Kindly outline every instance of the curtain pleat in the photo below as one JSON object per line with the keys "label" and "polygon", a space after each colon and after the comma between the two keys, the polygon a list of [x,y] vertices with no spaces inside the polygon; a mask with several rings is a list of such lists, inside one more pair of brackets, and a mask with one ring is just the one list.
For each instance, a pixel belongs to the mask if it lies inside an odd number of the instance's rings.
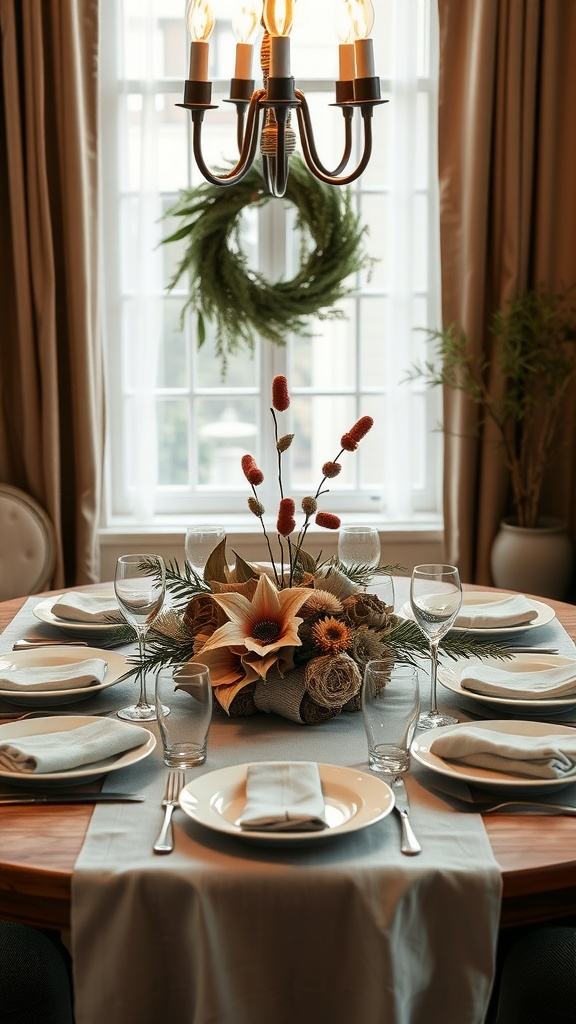
{"label": "curtain pleat", "polygon": [[98,181],[97,170],[98,132],[97,80],[98,0],[0,0],[0,269],[5,287],[0,288],[0,355],[2,366],[0,428],[0,479],[25,489],[41,502],[55,524],[60,549],[54,586],[98,580],[97,530],[101,498],[103,437],[103,391],[102,358],[98,310]]}
{"label": "curtain pleat", "polygon": [[[574,127],[576,100],[576,4],[549,0],[438,0],[440,27],[439,154],[443,324],[454,323],[466,332],[475,352],[491,357],[493,341],[488,327],[492,312],[526,289],[541,286],[554,291],[576,282],[576,147]],[[444,475],[445,557],[460,566],[463,580],[490,585],[490,549],[500,520],[508,512],[509,480],[497,451],[492,424],[483,425],[477,438],[478,410],[464,394],[447,389],[444,395],[445,454]],[[545,486],[541,513],[564,518],[576,538],[574,440],[574,419],[566,419],[567,451]],[[503,387],[496,366],[491,367],[493,387]]]}

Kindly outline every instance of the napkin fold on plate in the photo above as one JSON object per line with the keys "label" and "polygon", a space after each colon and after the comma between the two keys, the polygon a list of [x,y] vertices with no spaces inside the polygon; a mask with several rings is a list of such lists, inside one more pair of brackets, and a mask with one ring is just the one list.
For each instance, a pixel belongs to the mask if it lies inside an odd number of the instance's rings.
{"label": "napkin fold on plate", "polygon": [[537,618],[538,612],[523,595],[513,595],[497,600],[479,604],[467,603],[463,605],[455,621],[455,626],[459,628],[498,628],[509,627],[527,624]]}
{"label": "napkin fold on plate", "polygon": [[276,832],[316,831],[326,828],[325,806],[318,766],[315,762],[269,762],[255,763],[248,766],[246,780],[246,804],[239,823],[243,830],[251,830]]}
{"label": "napkin fold on plate", "polygon": [[114,595],[93,594],[80,592],[71,592],[60,597],[53,603],[51,610],[54,615],[67,621],[105,625],[113,625],[112,618],[114,622],[120,623],[125,622]]}
{"label": "napkin fold on plate", "polygon": [[141,745],[149,740],[150,734],[146,728],[114,720],[101,720],[64,731],[19,735],[2,740],[0,735],[0,769],[21,774],[48,774],[71,770],[78,767],[102,761]]}
{"label": "napkin fold on plate", "polygon": [[515,672],[493,666],[478,664],[464,667],[460,674],[460,684],[462,688],[481,695],[528,700],[559,698],[565,696],[576,695],[576,659],[567,664],[553,668],[537,668]]}
{"label": "napkin fold on plate", "polygon": [[9,690],[31,692],[52,691],[82,688],[103,683],[108,667],[107,662],[102,659],[93,658],[60,665],[20,666],[14,665],[6,670],[0,670],[0,690]]}
{"label": "napkin fold on plate", "polygon": [[472,726],[468,727],[462,726],[435,738],[430,745],[430,752],[445,760],[469,766],[484,768],[511,775],[543,779],[562,779],[576,774],[576,730],[573,735],[566,734],[526,735],[499,732]]}

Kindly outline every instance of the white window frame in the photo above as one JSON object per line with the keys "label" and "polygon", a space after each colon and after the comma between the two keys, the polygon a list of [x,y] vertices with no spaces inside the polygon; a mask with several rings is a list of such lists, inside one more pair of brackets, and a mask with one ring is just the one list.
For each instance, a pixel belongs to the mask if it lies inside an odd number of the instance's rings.
{"label": "white window frame", "polygon": [[[245,511],[247,492],[246,486],[223,492],[202,488],[192,492],[186,487],[160,488],[148,508],[136,507],[127,491],[122,459],[115,458],[115,448],[124,436],[122,395],[119,383],[124,377],[120,346],[116,341],[122,334],[122,307],[118,205],[116,198],[120,183],[114,171],[118,121],[114,82],[117,78],[113,48],[104,20],[101,73],[110,87],[103,92],[101,125],[106,157],[103,174],[103,234],[106,241],[106,304],[108,424],[107,493],[105,526],[128,522],[134,526],[208,515],[216,512],[237,517]],[[321,507],[346,515],[370,515],[374,520],[382,519],[389,524],[436,525],[441,521],[441,436],[437,430],[440,415],[438,391],[427,394],[413,384],[413,393],[423,393],[425,433],[421,461],[424,475],[417,488],[406,477],[406,466],[394,463],[394,412],[389,417],[387,435],[391,437],[387,457],[400,494],[387,504],[385,495],[355,489],[344,491],[332,486]],[[275,478],[276,458],[269,420],[270,382],[276,373],[286,373],[290,381],[290,351],[265,343],[257,350],[261,399],[258,433],[263,445],[258,459],[267,479]],[[428,323],[439,324],[439,247],[437,230],[428,231]],[[431,131],[428,191],[432,196],[437,189],[434,133]],[[326,81],[298,81],[298,86],[308,94],[326,89]],[[264,252],[266,244],[266,223],[272,215],[271,207],[265,206],[261,218],[261,240]],[[431,109],[437,102],[432,79],[418,81],[418,89],[428,89]],[[389,116],[388,107],[376,112],[374,121],[375,145],[378,145],[378,118]],[[182,84],[168,79],[161,82],[161,91],[173,93]],[[366,391],[384,395],[388,388],[384,381]],[[228,83],[215,81],[214,92],[226,94]],[[190,120],[183,110],[182,130],[190,135]],[[291,487],[290,492],[297,501],[308,491]],[[391,90],[393,84],[383,77],[382,87],[384,95]],[[351,392],[342,389],[332,392],[335,400]],[[356,394],[357,414],[361,415],[360,394]],[[138,82],[127,82],[128,89],[138,90]],[[353,300],[356,319],[359,314],[359,301]],[[362,295],[378,294],[367,286]],[[328,450],[323,458],[332,458],[333,452]],[[207,119],[205,131],[211,128]],[[352,424],[344,423],[342,431]]]}

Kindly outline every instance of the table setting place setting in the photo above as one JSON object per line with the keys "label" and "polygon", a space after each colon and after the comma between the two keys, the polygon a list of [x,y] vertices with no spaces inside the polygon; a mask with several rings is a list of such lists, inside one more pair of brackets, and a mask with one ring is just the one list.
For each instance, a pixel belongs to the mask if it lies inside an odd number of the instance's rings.
{"label": "table setting place setting", "polygon": [[[144,1021],[157,1019],[161,1004],[153,980],[134,973],[133,955],[143,963],[159,954],[180,981],[162,1003],[162,1012],[178,1012],[183,998],[194,1000],[201,1018],[219,1015],[236,1023],[271,1019],[289,967],[262,949],[260,969],[270,981],[268,996],[249,978],[237,951],[250,945],[250,929],[272,920],[302,947],[302,963],[310,963],[310,985],[329,972],[334,949],[325,936],[346,893],[347,919],[370,934],[374,964],[386,962],[395,979],[396,995],[373,979],[363,983],[362,1005],[401,1022],[398,992],[412,1005],[405,963],[414,962],[410,936],[393,924],[413,916],[412,899],[417,898],[428,957],[412,967],[430,986],[430,1006],[445,994],[448,981],[433,949],[469,950],[469,964],[450,997],[461,1019],[475,1020],[476,1007],[489,999],[503,883],[480,814],[491,813],[576,815],[576,730],[565,715],[576,709],[576,649],[549,604],[521,595],[464,591],[455,566],[422,566],[393,581],[394,629],[416,625],[423,644],[415,656],[381,654],[365,660],[355,714],[343,714],[305,728],[277,714],[226,715],[219,704],[214,674],[229,656],[224,646],[184,659],[161,660],[151,670],[147,642],[158,615],[172,615],[166,584],[167,569],[160,556],[129,555],[119,559],[114,585],[45,599],[29,598],[0,639],[0,805],[83,802],[96,804],[72,877],[72,942],[79,1024],[94,1021],[94,1012],[120,1024],[128,1008]],[[347,968],[369,978],[359,936]],[[478,923],[474,941],[460,922],[463,899]],[[360,1021],[362,1012],[355,989],[337,1001]],[[186,958],[195,941],[191,920],[203,936],[202,957]],[[254,914],[238,914],[235,907],[249,900]],[[476,655],[465,646],[470,636],[481,642]],[[234,603],[225,592],[220,600],[227,613]],[[101,955],[92,957],[95,935]],[[235,899],[222,898],[230,885]],[[378,598],[378,576],[370,588]]]}

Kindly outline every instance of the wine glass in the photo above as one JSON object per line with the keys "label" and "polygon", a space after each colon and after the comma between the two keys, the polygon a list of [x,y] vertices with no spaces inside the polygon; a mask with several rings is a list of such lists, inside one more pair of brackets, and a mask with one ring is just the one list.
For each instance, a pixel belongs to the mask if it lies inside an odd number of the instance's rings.
{"label": "wine glass", "polygon": [[133,721],[148,721],[156,719],[156,710],[153,704],[149,703],[146,693],[146,675],[143,663],[145,652],[145,636],[161,608],[165,595],[165,565],[161,556],[146,554],[124,554],[117,559],[114,587],[117,600],[124,617],[136,632],[139,646],[140,666],[140,695],[136,704],[118,711],[118,717]]}
{"label": "wine glass", "polygon": [[338,557],[341,563],[347,566],[362,565],[376,568],[379,564],[381,550],[378,530],[372,527],[364,526],[342,526],[339,532],[338,545]]}
{"label": "wine glass", "polygon": [[418,721],[419,728],[425,729],[454,724],[459,720],[447,714],[439,712],[437,706],[437,658],[439,642],[453,624],[460,609],[462,600],[462,588],[458,569],[454,566],[441,564],[425,564],[416,566],[412,573],[410,592],[410,602],[415,621],[429,642],[431,659],[431,703],[430,710],[421,714]]}
{"label": "wine glass", "polygon": [[185,555],[187,564],[197,575],[202,576],[206,564],[211,553],[215,549],[225,536],[225,531],[222,526],[206,526],[188,527],[186,532],[185,545]]}

